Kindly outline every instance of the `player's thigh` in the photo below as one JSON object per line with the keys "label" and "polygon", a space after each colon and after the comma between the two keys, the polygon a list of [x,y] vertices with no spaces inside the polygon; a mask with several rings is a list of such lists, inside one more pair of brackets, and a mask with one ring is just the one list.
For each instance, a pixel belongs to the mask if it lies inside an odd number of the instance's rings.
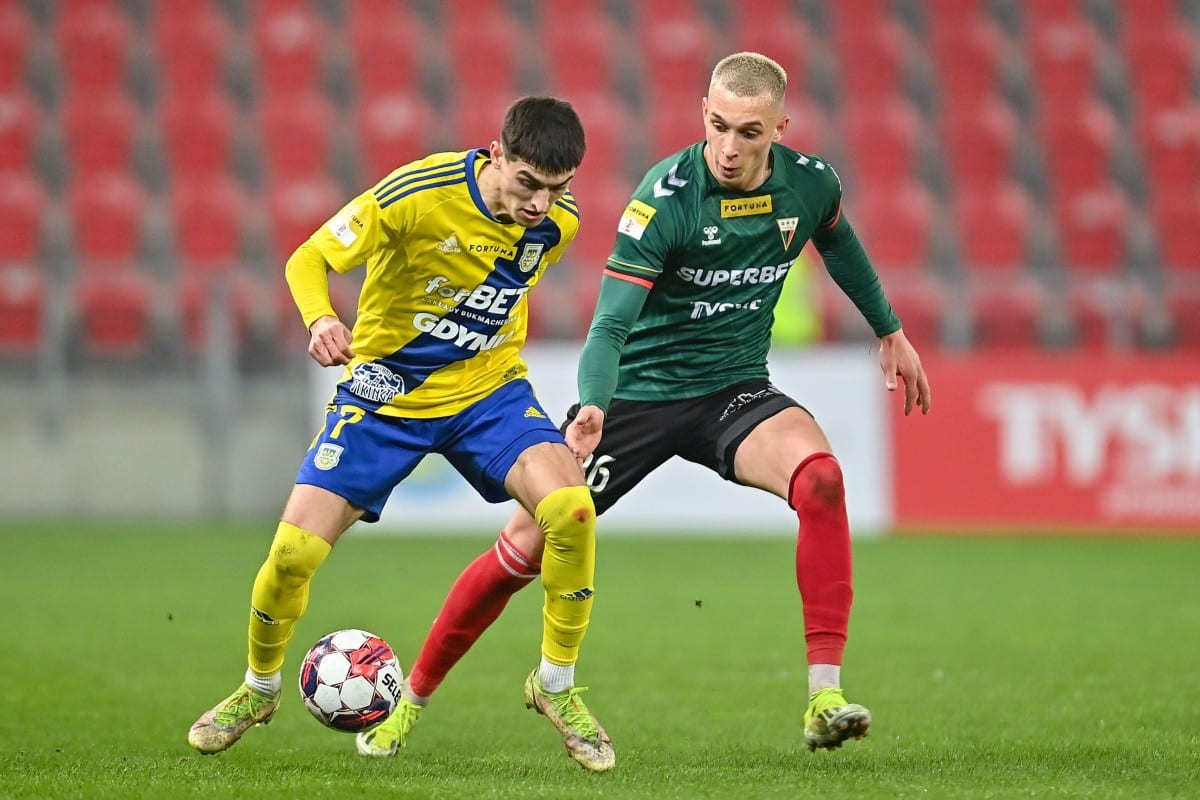
{"label": "player's thigh", "polygon": [[[643,402],[617,399],[612,402],[606,415],[602,436],[593,452],[583,464],[585,480],[592,494],[598,516],[603,513],[656,469],[675,454],[677,437],[686,436],[676,411],[677,403]],[[563,426],[564,430],[578,413],[579,407],[577,403],[569,410]]]}
{"label": "player's thigh", "polygon": [[[327,410],[324,426],[312,443],[297,473],[296,487],[285,511],[285,520],[332,541],[355,520],[376,521],[392,491],[432,449],[433,424],[429,421],[383,417],[364,407],[362,401],[340,388]],[[343,508],[335,498],[339,498],[346,504]],[[306,525],[320,525],[319,530]]]}
{"label": "player's thigh", "polygon": [[583,474],[576,460],[565,444],[546,441],[534,444],[521,452],[505,479],[505,486],[509,494],[532,514],[546,496],[559,489],[569,486],[582,486]]}
{"label": "player's thigh", "polygon": [[583,484],[582,473],[566,446],[564,438],[537,401],[527,380],[515,380],[510,382],[448,421],[443,430],[446,442],[439,450],[487,502],[498,503],[515,497],[531,510],[541,498],[555,488]]}
{"label": "player's thigh", "polygon": [[831,452],[831,445],[816,420],[803,408],[789,406],[758,423],[740,443],[734,457],[734,472],[738,482],[766,490],[787,501],[791,477],[795,469],[804,459],[817,452]]}

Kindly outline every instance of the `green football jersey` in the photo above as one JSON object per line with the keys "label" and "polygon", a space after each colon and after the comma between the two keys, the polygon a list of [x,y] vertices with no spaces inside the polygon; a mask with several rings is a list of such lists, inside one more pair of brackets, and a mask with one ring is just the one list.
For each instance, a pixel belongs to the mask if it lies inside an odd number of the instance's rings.
{"label": "green football jersey", "polygon": [[722,187],[709,171],[703,157],[704,143],[699,142],[660,162],[646,174],[623,213],[606,271],[650,288],[648,296],[621,352],[615,397],[636,400],[674,400],[703,395],[742,380],[768,378],[767,359],[774,313],[787,273],[814,232],[839,220],[842,189],[837,174],[825,161],[775,143],[771,147],[772,171],[766,182],[752,192],[737,192]]}

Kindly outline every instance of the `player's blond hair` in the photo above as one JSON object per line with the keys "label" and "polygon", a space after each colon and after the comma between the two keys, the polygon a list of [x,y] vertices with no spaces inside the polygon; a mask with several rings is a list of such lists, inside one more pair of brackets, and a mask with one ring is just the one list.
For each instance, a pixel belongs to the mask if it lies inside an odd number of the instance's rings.
{"label": "player's blond hair", "polygon": [[765,93],[769,95],[773,102],[783,103],[787,84],[787,74],[783,67],[772,59],[759,53],[746,51],[732,54],[721,59],[714,68],[709,86],[719,85],[740,97],[754,97]]}

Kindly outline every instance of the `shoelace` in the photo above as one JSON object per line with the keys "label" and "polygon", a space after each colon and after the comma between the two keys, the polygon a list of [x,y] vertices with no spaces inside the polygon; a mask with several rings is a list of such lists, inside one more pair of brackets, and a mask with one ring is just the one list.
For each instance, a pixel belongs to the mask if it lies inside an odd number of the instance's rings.
{"label": "shoelace", "polygon": [[214,721],[222,727],[229,727],[243,719],[256,717],[260,710],[275,699],[260,694],[247,687],[243,693],[228,704],[215,714]]}
{"label": "shoelace", "polygon": [[598,739],[598,730],[594,718],[578,695],[587,690],[587,687],[575,687],[563,693],[545,693],[560,715],[577,734],[586,739]]}

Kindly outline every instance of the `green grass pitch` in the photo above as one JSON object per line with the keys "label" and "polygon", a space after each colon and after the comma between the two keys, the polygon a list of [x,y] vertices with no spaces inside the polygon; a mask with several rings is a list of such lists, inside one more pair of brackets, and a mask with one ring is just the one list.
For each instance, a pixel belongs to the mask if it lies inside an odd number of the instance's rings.
{"label": "green grass pitch", "polygon": [[876,720],[870,737],[836,752],[808,753],[800,735],[806,683],[800,612],[788,539],[604,538],[600,540],[596,607],[578,675],[591,705],[614,738],[619,764],[609,775],[588,775],[566,757],[555,731],[522,703],[522,680],[535,663],[540,637],[540,591],[527,588],[448,679],[396,760],[365,760],[354,755],[351,737],[322,728],[303,710],[295,684],[297,664],[306,646],[328,630],[359,626],[385,635],[408,666],[457,571],[492,542],[491,533],[455,538],[397,538],[349,533],[320,573],[285,667],[285,702],[273,724],[252,730],[229,753],[203,758],[186,746],[186,729],[201,712],[236,686],[243,672],[249,587],[270,538],[272,526],[0,524],[0,604],[4,619],[0,674],[0,798],[603,798],[1137,798],[1196,797],[1200,783],[1200,541],[898,537],[855,542],[857,598],[843,679],[850,698],[870,706]]}

